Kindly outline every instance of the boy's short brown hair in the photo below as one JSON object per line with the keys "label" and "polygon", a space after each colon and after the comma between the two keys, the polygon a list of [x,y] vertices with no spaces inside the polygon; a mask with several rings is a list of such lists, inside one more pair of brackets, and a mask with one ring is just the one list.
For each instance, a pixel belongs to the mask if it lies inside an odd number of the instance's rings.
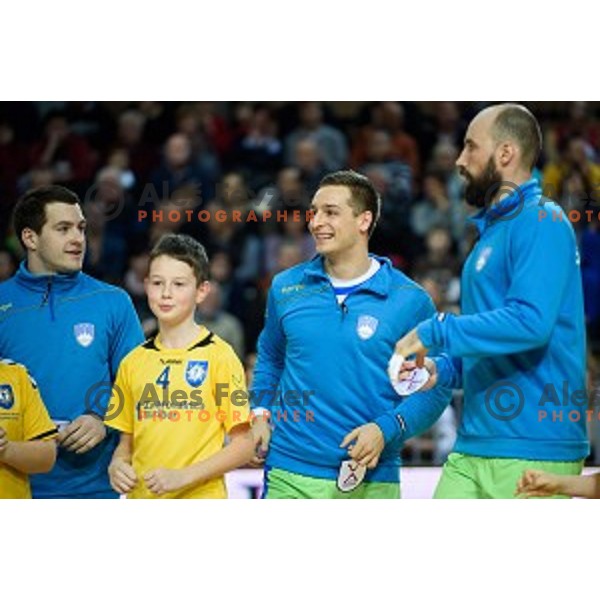
{"label": "boy's short brown hair", "polygon": [[190,236],[183,234],[166,234],[161,237],[150,252],[149,261],[149,267],[153,260],[161,256],[165,255],[188,264],[192,269],[198,285],[208,280],[209,276],[209,262],[206,251],[203,245]]}

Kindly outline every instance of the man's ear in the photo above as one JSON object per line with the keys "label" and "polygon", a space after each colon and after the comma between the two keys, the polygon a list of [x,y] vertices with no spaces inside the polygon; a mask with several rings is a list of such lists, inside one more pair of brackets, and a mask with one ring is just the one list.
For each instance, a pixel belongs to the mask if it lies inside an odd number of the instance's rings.
{"label": "man's ear", "polygon": [[361,219],[359,223],[359,228],[362,233],[368,233],[370,227],[373,221],[373,215],[371,211],[365,211],[360,215]]}
{"label": "man's ear", "polygon": [[498,163],[500,167],[504,168],[511,164],[514,164],[514,162],[518,157],[519,150],[515,144],[509,141],[502,143],[499,147],[497,151],[497,157]]}
{"label": "man's ear", "polygon": [[27,249],[32,251],[37,249],[38,241],[38,235],[33,229],[29,228],[23,228],[21,235],[21,239],[23,243]]}

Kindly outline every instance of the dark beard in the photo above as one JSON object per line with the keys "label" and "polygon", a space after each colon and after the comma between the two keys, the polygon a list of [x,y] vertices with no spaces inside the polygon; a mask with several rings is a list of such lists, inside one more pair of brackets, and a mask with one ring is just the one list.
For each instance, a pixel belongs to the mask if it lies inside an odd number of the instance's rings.
{"label": "dark beard", "polygon": [[500,189],[502,185],[503,180],[494,163],[493,157],[490,157],[486,167],[478,178],[474,178],[465,170],[461,168],[461,174],[466,178],[465,197],[465,201],[471,206],[482,208],[489,206],[492,200]]}

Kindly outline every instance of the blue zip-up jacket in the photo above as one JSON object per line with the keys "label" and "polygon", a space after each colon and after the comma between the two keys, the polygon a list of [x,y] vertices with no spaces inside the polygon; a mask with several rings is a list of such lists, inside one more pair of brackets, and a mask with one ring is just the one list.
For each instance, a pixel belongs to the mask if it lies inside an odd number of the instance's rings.
{"label": "blue zip-up jacket", "polygon": [[426,347],[449,354],[437,360],[440,383],[464,388],[464,407],[454,451],[476,456],[557,461],[573,461],[583,459],[589,452],[586,429],[585,381],[586,350],[582,286],[577,247],[573,229],[562,209],[543,197],[538,182],[533,178],[491,209],[483,209],[473,218],[481,235],[465,263],[462,275],[462,316],[440,315],[419,325],[418,335]]}
{"label": "blue zip-up jacket", "polygon": [[376,422],[383,432],[386,445],[377,467],[367,472],[366,481],[399,482],[401,441],[427,429],[438,419],[450,400],[450,390],[440,388],[427,393],[417,393],[402,400],[393,390],[386,371],[396,341],[434,311],[433,303],[426,292],[409,278],[393,268],[387,258],[373,257],[382,264],[377,273],[339,304],[332,285],[323,267],[323,259],[319,256],[311,261],[292,268],[274,277],[269,294],[265,324],[258,343],[258,356],[251,388],[252,405],[270,409],[274,426],[265,468],[277,468],[312,477],[336,479],[341,461],[348,458],[347,449],[340,448],[343,437],[357,427],[370,422]]}
{"label": "blue zip-up jacket", "polygon": [[[0,354],[26,365],[38,383],[42,397],[52,419],[70,421],[87,412],[103,413],[110,398],[109,390],[122,358],[144,340],[140,324],[130,299],[125,291],[97,280],[81,272],[67,275],[33,275],[23,262],[14,277],[0,284]],[[50,473],[31,476],[32,494],[36,498],[73,497],[92,495],[118,496],[110,487],[107,470],[117,441],[116,433],[109,429],[107,438],[91,451],[80,455],[60,448],[55,466]],[[102,381],[105,385],[97,401],[91,398],[86,402],[86,394],[93,385]]]}

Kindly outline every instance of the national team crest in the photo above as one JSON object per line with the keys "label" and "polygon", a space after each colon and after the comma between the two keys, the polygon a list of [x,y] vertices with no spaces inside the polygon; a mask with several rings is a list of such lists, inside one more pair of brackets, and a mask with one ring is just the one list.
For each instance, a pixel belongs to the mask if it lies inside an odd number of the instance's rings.
{"label": "national team crest", "polygon": [[485,266],[492,252],[492,247],[488,246],[483,249],[480,253],[477,259],[475,266],[476,271],[480,272]]}
{"label": "national team crest", "polygon": [[358,319],[357,326],[356,330],[358,335],[362,340],[366,340],[373,336],[378,326],[378,320],[374,317],[367,315],[361,315]]}
{"label": "national team crest", "polygon": [[0,409],[5,409],[7,410],[12,408],[14,404],[14,396],[13,391],[11,386],[7,384],[2,384],[4,385],[0,385]]}
{"label": "national team crest", "polygon": [[77,341],[82,347],[86,348],[90,346],[94,340],[95,336],[95,328],[94,324],[90,323],[81,323],[74,325],[74,334]]}
{"label": "national team crest", "polygon": [[185,372],[185,379],[188,384],[193,387],[198,387],[203,383],[207,375],[208,369],[208,361],[189,360],[187,364]]}

